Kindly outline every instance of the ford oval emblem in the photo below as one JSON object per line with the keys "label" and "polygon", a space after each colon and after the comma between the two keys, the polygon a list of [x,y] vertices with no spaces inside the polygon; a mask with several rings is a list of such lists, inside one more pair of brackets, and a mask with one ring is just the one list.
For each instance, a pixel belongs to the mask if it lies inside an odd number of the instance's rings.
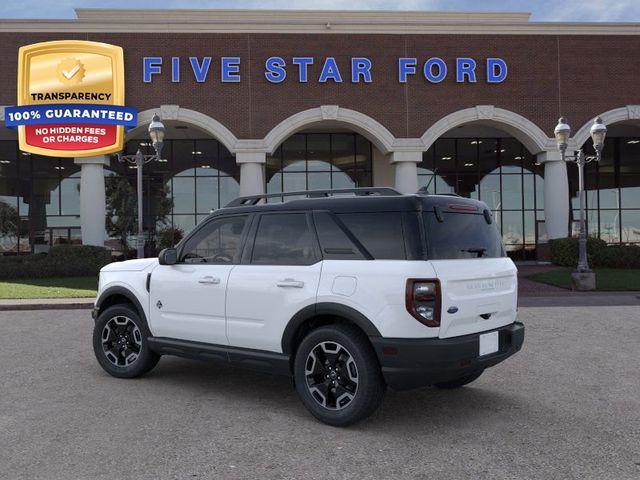
{"label": "ford oval emblem", "polygon": [[450,307],[449,307],[447,311],[450,314],[454,314],[458,311],[458,307],[454,306]]}

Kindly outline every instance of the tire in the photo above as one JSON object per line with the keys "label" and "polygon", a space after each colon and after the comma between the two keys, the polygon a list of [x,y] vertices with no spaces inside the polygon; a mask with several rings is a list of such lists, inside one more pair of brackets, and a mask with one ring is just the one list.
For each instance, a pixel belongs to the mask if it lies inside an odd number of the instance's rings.
{"label": "tire", "polygon": [[297,349],[294,364],[294,375],[296,389],[304,405],[315,418],[329,425],[341,427],[350,425],[369,417],[380,405],[386,388],[377,358],[366,336],[356,327],[349,325],[329,325],[311,331],[302,341]]}
{"label": "tire", "polygon": [[120,378],[132,378],[140,376],[150,371],[159,361],[159,355],[151,351],[147,340],[150,335],[148,328],[135,309],[125,304],[108,307],[100,314],[96,321],[93,332],[93,347],[96,358],[103,369],[112,376]]}
{"label": "tire", "polygon": [[459,388],[472,382],[479,378],[485,370],[480,370],[464,376],[458,378],[450,381],[444,382],[435,383],[434,386],[441,389],[454,389]]}

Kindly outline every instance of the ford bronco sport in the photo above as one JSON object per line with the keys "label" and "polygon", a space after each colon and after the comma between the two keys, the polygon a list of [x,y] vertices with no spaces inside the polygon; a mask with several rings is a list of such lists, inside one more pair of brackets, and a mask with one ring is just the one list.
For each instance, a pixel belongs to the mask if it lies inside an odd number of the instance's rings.
{"label": "ford bronco sport", "polygon": [[176,248],[162,250],[159,257],[112,263],[100,271],[98,298],[95,303],[93,345],[97,361],[111,376],[129,378],[149,372],[165,354],[225,362],[234,365],[292,376],[297,391],[306,408],[320,421],[337,426],[349,425],[371,415],[380,404],[386,388],[407,389],[430,385],[447,389],[460,387],[477,379],[486,368],[496,365],[519,350],[524,340],[524,324],[517,322],[517,280],[515,264],[507,258],[490,211],[483,202],[449,195],[402,195],[391,189],[371,188],[240,197],[202,221]]}

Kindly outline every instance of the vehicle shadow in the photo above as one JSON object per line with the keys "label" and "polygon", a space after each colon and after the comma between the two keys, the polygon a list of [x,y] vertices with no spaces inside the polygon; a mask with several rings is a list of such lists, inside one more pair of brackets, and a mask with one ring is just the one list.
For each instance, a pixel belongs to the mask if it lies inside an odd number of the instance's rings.
{"label": "vehicle shadow", "polygon": [[[188,396],[204,397],[217,402],[222,401],[233,408],[244,409],[259,409],[278,415],[294,416],[314,422],[313,418],[307,413],[299,399],[290,378],[265,374],[232,367],[223,364],[203,362],[172,357],[164,357],[154,370],[141,379],[146,383],[181,392]],[[521,398],[510,392],[505,392],[482,378],[470,385],[456,390],[445,390],[429,387],[408,391],[388,390],[381,408],[369,419],[351,428],[382,431],[424,429],[425,424],[435,425],[445,422],[448,428],[466,428],[470,421],[477,422],[504,415],[506,411],[513,411],[521,408]],[[453,423],[442,419],[456,419]]]}

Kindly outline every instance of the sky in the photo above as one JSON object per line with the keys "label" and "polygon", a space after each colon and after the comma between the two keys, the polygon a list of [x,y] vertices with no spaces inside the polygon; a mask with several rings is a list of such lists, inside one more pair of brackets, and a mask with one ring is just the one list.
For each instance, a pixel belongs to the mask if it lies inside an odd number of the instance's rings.
{"label": "sky", "polygon": [[596,22],[640,22],[640,0],[449,0],[325,0],[321,2],[317,0],[128,0],[124,1],[104,0],[20,0],[3,2],[0,18],[75,18],[74,8],[222,8],[275,9],[394,10],[450,11],[507,11],[532,13],[531,21]]}

